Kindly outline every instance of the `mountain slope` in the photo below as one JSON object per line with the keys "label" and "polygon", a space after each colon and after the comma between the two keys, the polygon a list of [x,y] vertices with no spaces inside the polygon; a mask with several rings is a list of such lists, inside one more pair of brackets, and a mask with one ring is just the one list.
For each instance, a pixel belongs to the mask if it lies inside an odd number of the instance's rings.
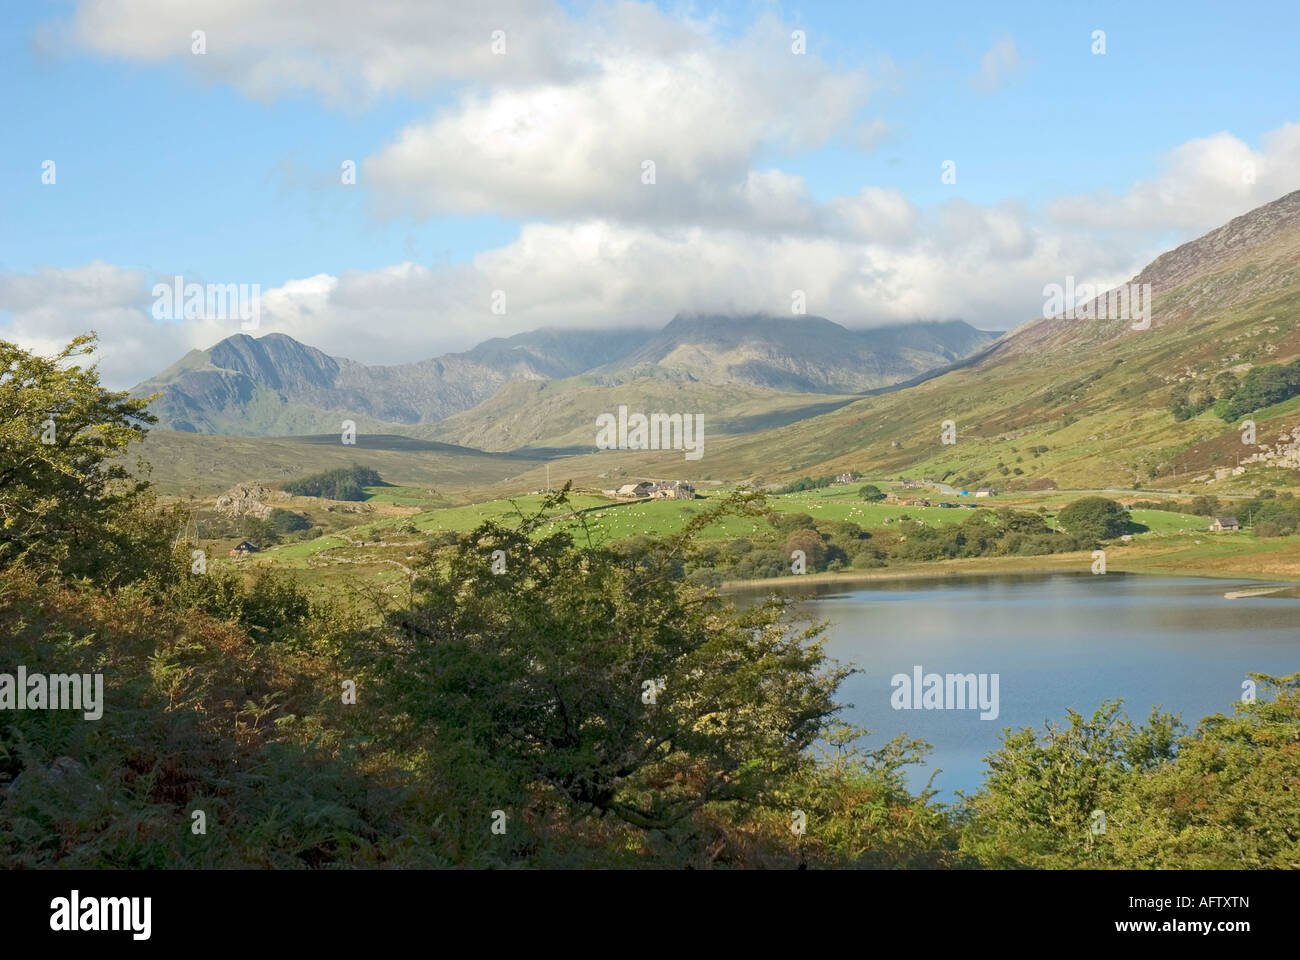
{"label": "mountain slope", "polygon": [[[1251,365],[1278,364],[1300,357],[1300,195],[1297,191],[1153,260],[1132,282],[1151,282],[1154,304],[1150,329],[1133,330],[1128,320],[1041,318],[1019,326],[972,364],[900,390],[865,398],[826,414],[788,426],[711,441],[694,473],[716,479],[770,481],[855,470],[877,477],[935,476],[1009,489],[1051,486],[1090,488],[1142,485],[1212,494],[1234,484],[1243,488],[1298,485],[1295,471],[1252,466],[1237,479],[1205,480],[1276,443],[1279,434],[1300,424],[1300,397],[1253,413],[1259,444],[1243,444],[1239,423],[1227,423],[1207,412],[1179,422],[1170,410],[1175,386],[1213,390],[1225,375],[1240,377]],[[681,473],[680,458],[647,451],[612,451],[566,464],[565,474],[580,478],[615,468],[650,477]],[[941,444],[941,423],[955,421],[957,443]]]}
{"label": "mountain slope", "polygon": [[150,466],[147,475],[158,491],[167,495],[212,496],[246,480],[273,485],[323,471],[361,465],[376,469],[387,483],[425,488],[435,487],[457,501],[465,491],[505,480],[540,465],[543,461],[426,443],[401,437],[360,433],[356,445],[341,445],[338,435],[285,438],[257,438],[237,436],[207,436],[151,429],[138,452]]}
{"label": "mountain slope", "polygon": [[998,336],[957,321],[907,324],[852,331],[825,318],[756,316],[741,318],[679,314],[657,335],[628,356],[592,373],[620,381],[649,376],[692,379],[718,384],[741,384],[789,392],[851,394],[885,386],[971,355]]}
{"label": "mountain slope", "polygon": [[623,404],[630,412],[702,414],[708,436],[747,432],[801,420],[851,402],[853,397],[785,393],[741,384],[712,384],[687,379],[641,378],[613,384],[591,374],[549,381],[531,380],[507,384],[490,399],[468,411],[459,413],[427,428],[428,436],[488,451],[528,450],[538,448],[594,448],[597,415],[615,412]]}
{"label": "mountain slope", "polygon": [[[281,334],[233,336],[204,351],[192,351],[165,371],[131,390],[137,396],[161,395],[150,405],[164,430],[244,436],[288,436],[339,431],[342,419],[353,419],[361,431],[441,437],[502,450],[508,434],[521,444],[552,442],[576,428],[575,411],[616,406],[619,401],[596,398],[594,388],[643,381],[692,382],[726,389],[694,392],[692,404],[711,416],[740,417],[738,387],[750,388],[755,417],[801,405],[776,393],[846,394],[894,383],[971,354],[994,337],[958,321],[851,331],[822,318],[677,317],[662,330],[538,331],[485,341],[467,352],[393,366],[370,366],[330,355]],[[512,430],[503,429],[504,407],[527,394],[512,394],[477,418],[465,417],[444,431],[428,427],[492,398],[507,384],[560,380],[591,372],[590,391],[579,406],[546,407],[559,415],[555,423],[544,423],[532,412]],[[658,393],[675,403],[679,398],[667,388],[635,391],[641,402],[652,403]]]}

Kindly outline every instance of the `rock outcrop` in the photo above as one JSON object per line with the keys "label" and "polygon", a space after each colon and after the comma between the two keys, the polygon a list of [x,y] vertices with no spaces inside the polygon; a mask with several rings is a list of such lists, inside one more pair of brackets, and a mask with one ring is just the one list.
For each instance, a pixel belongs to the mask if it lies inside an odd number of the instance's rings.
{"label": "rock outcrop", "polygon": [[259,483],[247,482],[239,484],[219,497],[216,502],[216,510],[219,515],[237,519],[246,516],[264,520],[269,517],[273,509],[269,501],[285,498],[285,493],[274,491]]}

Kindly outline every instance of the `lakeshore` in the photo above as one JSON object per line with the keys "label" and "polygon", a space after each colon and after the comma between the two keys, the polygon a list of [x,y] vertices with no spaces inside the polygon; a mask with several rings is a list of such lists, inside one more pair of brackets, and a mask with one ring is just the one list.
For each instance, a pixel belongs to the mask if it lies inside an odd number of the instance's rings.
{"label": "lakeshore", "polygon": [[[1158,544],[1126,545],[1107,549],[1107,574],[1127,574],[1149,576],[1258,581],[1265,584],[1280,581],[1296,584],[1258,591],[1238,591],[1238,596],[1279,595],[1300,595],[1300,549],[1291,537],[1276,542],[1258,541],[1250,545],[1260,549],[1241,549],[1247,545],[1210,540],[1192,546]],[[719,589],[725,593],[772,589],[799,588],[816,585],[849,585],[884,581],[950,578],[1007,574],[1089,574],[1093,561],[1090,551],[1034,556],[980,557],[901,564],[866,570],[851,570],[762,579],[724,581]]]}

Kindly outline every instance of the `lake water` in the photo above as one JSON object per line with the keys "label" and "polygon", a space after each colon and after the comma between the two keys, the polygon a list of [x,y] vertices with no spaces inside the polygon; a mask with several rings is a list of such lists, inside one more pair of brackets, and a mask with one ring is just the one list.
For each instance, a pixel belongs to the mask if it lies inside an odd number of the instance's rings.
{"label": "lake water", "polygon": [[[809,617],[830,622],[828,654],[863,669],[842,684],[840,700],[854,705],[840,716],[875,733],[864,745],[871,748],[902,732],[933,744],[927,763],[910,777],[917,790],[937,767],[938,799],[951,801],[953,790],[973,791],[981,784],[985,756],[997,747],[1004,727],[1041,729],[1047,719],[1063,721],[1067,707],[1089,716],[1106,698],[1122,698],[1130,719],[1144,721],[1153,705],[1180,715],[1189,727],[1206,714],[1231,712],[1249,672],[1284,675],[1300,671],[1300,599],[1286,596],[1225,600],[1225,591],[1260,587],[1259,582],[1122,575],[1052,574],[877,582],[850,586],[823,585],[800,588],[798,609]],[[893,709],[894,674],[912,675],[917,664],[925,674],[998,674],[998,718],[981,720],[978,709]]]}

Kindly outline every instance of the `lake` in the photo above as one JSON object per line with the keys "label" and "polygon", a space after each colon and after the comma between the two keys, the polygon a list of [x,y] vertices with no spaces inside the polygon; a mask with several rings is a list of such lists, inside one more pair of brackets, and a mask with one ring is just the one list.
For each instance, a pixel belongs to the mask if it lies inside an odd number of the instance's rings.
{"label": "lake", "polygon": [[[926,766],[915,769],[909,781],[918,790],[936,767],[937,799],[951,801],[955,790],[972,792],[981,784],[985,756],[997,747],[1004,727],[1041,729],[1047,719],[1063,721],[1067,707],[1089,716],[1106,698],[1122,698],[1131,720],[1142,722],[1157,703],[1192,727],[1203,715],[1231,712],[1249,672],[1283,675],[1300,671],[1300,598],[1267,596],[1228,600],[1225,591],[1263,587],[1258,581],[1086,574],[1017,575],[816,585],[791,590],[801,614],[830,623],[828,654],[865,672],[849,677],[841,687],[840,701],[854,705],[840,716],[875,733],[862,744],[872,748],[902,732],[933,744]],[[992,693],[992,675],[997,675],[997,718],[981,720],[979,709],[895,709],[919,666],[924,674],[988,674],[985,693]],[[896,673],[908,676],[908,684],[890,684]]]}

